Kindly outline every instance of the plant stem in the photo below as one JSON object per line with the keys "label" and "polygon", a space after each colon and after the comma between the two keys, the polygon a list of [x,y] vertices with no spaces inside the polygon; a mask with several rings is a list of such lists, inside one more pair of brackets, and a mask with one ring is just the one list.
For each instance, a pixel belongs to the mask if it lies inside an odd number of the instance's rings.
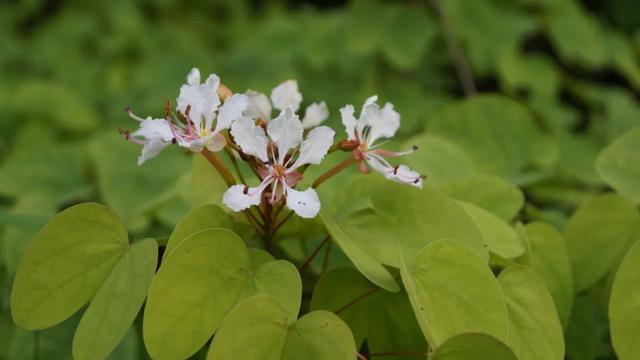
{"label": "plant stem", "polygon": [[220,160],[216,154],[212,152],[207,149],[203,149],[201,153],[216,169],[229,187],[236,184],[235,180],[233,176],[229,170]]}
{"label": "plant stem", "polygon": [[324,274],[328,268],[329,260],[331,253],[332,242],[329,242],[326,248],[324,256],[323,261],[321,272],[321,274]]}
{"label": "plant stem", "polygon": [[380,288],[376,287],[368,290],[364,292],[357,297],[353,300],[334,311],[335,314],[339,314],[343,311],[372,294],[373,294],[380,290]]}
{"label": "plant stem", "polygon": [[247,184],[243,176],[236,158],[234,154],[230,148],[226,147],[224,149],[233,165],[238,177],[242,183],[242,184],[246,185]]}
{"label": "plant stem", "polygon": [[457,74],[463,90],[465,97],[469,97],[473,95],[477,92],[473,78],[464,54],[458,42],[450,25],[447,15],[443,12],[438,3],[438,0],[429,0],[436,14],[440,21],[442,31],[449,54],[455,66]]}
{"label": "plant stem", "polygon": [[301,273],[309,266],[311,262],[317,255],[325,244],[328,244],[331,238],[328,234],[323,240],[316,248],[307,258],[299,268],[299,272]]}
{"label": "plant stem", "polygon": [[289,213],[275,226],[273,230],[273,234],[275,234],[284,224],[293,214],[293,211],[289,211]]}
{"label": "plant stem", "polygon": [[322,184],[325,181],[356,162],[357,160],[351,156],[318,177],[313,183],[311,187],[316,188]]}

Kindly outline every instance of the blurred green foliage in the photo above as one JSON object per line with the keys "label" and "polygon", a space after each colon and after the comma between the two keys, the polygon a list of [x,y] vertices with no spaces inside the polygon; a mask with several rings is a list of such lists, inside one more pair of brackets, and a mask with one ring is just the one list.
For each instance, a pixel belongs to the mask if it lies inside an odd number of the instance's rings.
{"label": "blurred green foliage", "polygon": [[[204,197],[184,193],[196,180],[190,178],[191,159],[174,147],[142,167],[135,166],[138,148],[118,137],[116,129],[135,127],[122,110],[131,105],[138,114],[162,115],[164,99],[173,99],[191,66],[219,74],[227,86],[240,91],[249,88],[265,92],[286,78],[298,79],[306,102],[325,100],[333,112],[328,123],[341,132],[337,109],[348,103],[359,104],[371,93],[393,103],[402,115],[401,142],[418,143],[423,149],[409,162],[433,179],[431,184],[454,197],[480,205],[508,221],[521,206],[519,187],[526,201],[519,218],[525,222],[543,220],[563,229],[572,211],[606,187],[604,180],[637,204],[638,186],[634,179],[610,180],[608,176],[627,176],[640,151],[627,134],[595,162],[601,150],[640,123],[640,33],[635,0],[442,0],[439,7],[453,37],[457,38],[481,95],[464,100],[442,25],[429,1],[354,0],[342,3],[233,0],[229,1],[121,0],[90,2],[75,0],[17,0],[0,2],[0,305],[0,359],[26,359],[37,353],[43,359],[70,359],[71,335],[78,317],[36,334],[13,327],[8,310],[9,289],[18,263],[29,241],[54,213],[76,202],[99,201],[115,209],[136,238],[168,235],[179,218]],[[614,359],[607,337],[606,305],[597,289],[578,296],[566,331],[567,357],[575,360]],[[145,356],[137,329],[133,328],[111,357],[121,359]],[[469,183],[482,188],[487,194],[468,193]],[[396,300],[380,296],[365,307]],[[624,164],[607,163],[618,156],[626,159]],[[583,281],[585,287],[600,279],[595,277]],[[620,262],[618,253],[606,261]],[[371,331],[360,328],[358,336]]]}

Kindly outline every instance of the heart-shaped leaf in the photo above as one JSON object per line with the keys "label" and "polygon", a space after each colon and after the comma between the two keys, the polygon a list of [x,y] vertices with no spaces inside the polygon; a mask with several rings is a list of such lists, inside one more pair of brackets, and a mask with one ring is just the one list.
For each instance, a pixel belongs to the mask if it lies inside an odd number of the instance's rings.
{"label": "heart-shaped leaf", "polygon": [[436,360],[518,360],[513,351],[505,344],[496,338],[486,334],[478,333],[465,333],[453,337],[444,342],[432,358]]}

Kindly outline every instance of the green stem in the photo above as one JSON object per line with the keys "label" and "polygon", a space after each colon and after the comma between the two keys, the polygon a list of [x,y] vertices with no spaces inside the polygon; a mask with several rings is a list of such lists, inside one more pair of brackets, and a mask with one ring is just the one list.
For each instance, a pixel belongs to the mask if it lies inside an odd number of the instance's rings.
{"label": "green stem", "polygon": [[324,239],[316,248],[307,258],[299,268],[299,272],[301,273],[309,266],[311,262],[317,255],[325,244],[328,244],[331,238],[328,234]]}

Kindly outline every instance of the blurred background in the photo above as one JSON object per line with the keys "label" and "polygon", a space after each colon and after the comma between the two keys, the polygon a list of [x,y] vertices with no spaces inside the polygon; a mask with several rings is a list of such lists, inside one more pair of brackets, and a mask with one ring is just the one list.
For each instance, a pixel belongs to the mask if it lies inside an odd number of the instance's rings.
{"label": "blurred background", "polygon": [[[58,211],[77,202],[96,201],[108,204],[122,217],[134,235],[167,235],[177,220],[193,205],[183,191],[189,187],[190,158],[174,147],[140,167],[135,164],[140,148],[123,140],[117,129],[134,129],[136,124],[122,110],[130,105],[138,115],[162,116],[165,99],[174,101],[189,69],[199,67],[203,74],[217,73],[232,90],[242,91],[249,88],[267,93],[282,80],[297,78],[306,104],[324,99],[332,110],[329,125],[342,132],[337,109],[350,103],[357,107],[372,93],[393,104],[403,117],[399,143],[427,129],[443,139],[428,139],[434,149],[411,164],[431,176],[436,185],[460,173],[456,159],[470,159],[478,167],[521,187],[528,201],[521,218],[547,220],[561,227],[571,211],[586,198],[604,187],[592,164],[601,149],[626,130],[640,124],[640,109],[637,98],[640,87],[640,19],[637,0],[578,0],[246,1],[117,0],[98,2],[71,0],[2,0],[0,10],[0,359],[70,359],[70,338],[76,325],[64,324],[37,334],[12,328],[8,306],[10,285],[23,252],[33,235]],[[455,131],[442,125],[443,119],[480,116],[500,120],[503,115],[502,103],[525,110],[536,129],[496,128],[495,142],[505,135],[518,143],[523,135],[536,153],[510,167],[492,168],[494,154],[474,154],[474,143],[456,137]],[[599,340],[607,330],[598,325],[600,312],[588,310],[582,322],[591,322],[599,335],[588,345],[581,336],[568,337],[568,358],[579,360],[610,356],[610,349]],[[135,328],[120,346],[113,358],[139,358],[144,352]],[[490,99],[492,110],[475,114],[482,102],[467,106],[465,99],[474,95]],[[506,144],[495,157],[509,158],[514,150]]]}

